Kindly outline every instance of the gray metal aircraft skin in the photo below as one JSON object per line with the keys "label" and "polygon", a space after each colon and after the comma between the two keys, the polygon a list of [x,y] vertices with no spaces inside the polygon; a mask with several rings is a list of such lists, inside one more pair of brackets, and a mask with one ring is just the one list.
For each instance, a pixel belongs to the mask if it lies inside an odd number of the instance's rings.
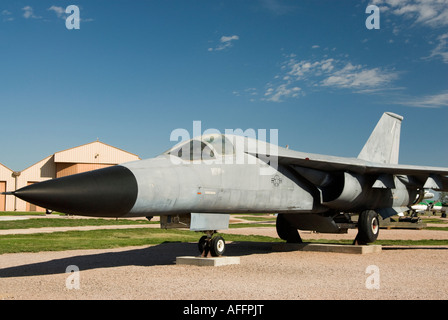
{"label": "gray metal aircraft skin", "polygon": [[[48,181],[26,187],[13,193],[18,197],[45,208],[79,215],[120,217],[173,216],[187,214],[278,213],[277,229],[281,238],[291,238],[291,229],[314,230],[321,232],[343,232],[353,225],[373,234],[365,242],[375,241],[378,231],[378,214],[385,218],[406,210],[423,196],[425,189],[448,191],[448,168],[441,168],[398,164],[400,133],[402,117],[386,111],[382,116],[367,142],[357,158],[346,158],[298,152],[241,136],[214,134],[202,136],[179,144],[156,158],[120,164],[120,174],[109,168]],[[203,230],[216,230],[215,224],[207,222]],[[351,220],[352,213],[361,215],[357,223]],[[108,177],[103,177],[116,175],[116,180]]]}
{"label": "gray metal aircraft skin", "polygon": [[[345,158],[297,152],[258,141],[251,144],[249,138],[238,136],[207,135],[180,144],[156,158],[128,163],[121,165],[130,169],[137,179],[139,193],[135,205],[126,216],[140,216],[195,212],[218,213],[264,212],[273,213],[322,213],[332,211],[360,212],[366,210],[377,210],[385,216],[392,213],[391,209],[405,210],[416,201],[419,193],[428,188],[436,190],[448,190],[448,168],[441,168],[397,165],[401,117],[390,113],[385,113],[371,138],[357,158]],[[268,169],[266,162],[260,159],[260,144],[266,144],[265,150],[271,148],[277,148],[277,169],[270,174],[263,173],[263,169]],[[180,158],[179,151],[190,151],[194,140],[204,148]],[[234,149],[224,156],[215,146],[225,138],[225,146]],[[265,152],[266,158],[271,161],[276,157]],[[236,153],[242,151],[243,155],[238,162]]]}
{"label": "gray metal aircraft skin", "polygon": [[[253,155],[245,154],[244,164],[236,164],[234,155],[226,155],[223,160],[206,164],[198,163],[188,160],[184,160],[180,163],[173,164],[173,155],[164,154],[156,158],[124,164],[122,164],[133,172],[137,180],[139,193],[135,205],[126,216],[143,216],[150,214],[160,215],[178,213],[202,212],[211,213],[234,213],[249,212],[253,213],[268,212],[315,212],[325,209],[316,203],[307,185],[295,177],[282,166],[272,175],[260,175],[260,169],[265,167],[265,163]],[[229,156],[234,163],[224,163]],[[211,137],[202,137],[203,142]],[[200,157],[200,153],[192,155]],[[252,160],[254,164],[246,164]],[[214,149],[214,155],[219,156]],[[236,136],[232,138],[241,139]]]}

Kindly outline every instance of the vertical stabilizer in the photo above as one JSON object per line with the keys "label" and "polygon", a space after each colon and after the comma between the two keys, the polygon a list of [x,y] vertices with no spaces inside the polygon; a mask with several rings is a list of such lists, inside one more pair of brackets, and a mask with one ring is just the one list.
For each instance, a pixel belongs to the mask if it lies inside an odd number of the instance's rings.
{"label": "vertical stabilizer", "polygon": [[358,156],[358,159],[360,159],[373,162],[389,164],[398,164],[399,153],[400,135],[402,116],[390,112],[386,112],[382,116],[371,135]]}

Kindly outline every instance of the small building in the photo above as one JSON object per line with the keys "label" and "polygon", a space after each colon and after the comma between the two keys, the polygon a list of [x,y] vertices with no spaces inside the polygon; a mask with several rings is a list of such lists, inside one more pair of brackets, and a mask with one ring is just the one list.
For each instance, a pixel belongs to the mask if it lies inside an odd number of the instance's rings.
{"label": "small building", "polygon": [[[136,155],[104,143],[99,141],[94,142],[58,152],[49,156],[20,172],[16,179],[16,190],[31,184],[47,180],[107,167],[131,161],[140,160],[140,158]],[[45,211],[45,209],[36,206],[19,199],[17,199],[13,210],[18,211]]]}
{"label": "small building", "polygon": [[[14,176],[15,172],[0,163],[0,193],[4,192],[11,192],[15,190],[15,180]],[[0,211],[13,211],[14,207],[15,197],[2,195],[0,194]]]}

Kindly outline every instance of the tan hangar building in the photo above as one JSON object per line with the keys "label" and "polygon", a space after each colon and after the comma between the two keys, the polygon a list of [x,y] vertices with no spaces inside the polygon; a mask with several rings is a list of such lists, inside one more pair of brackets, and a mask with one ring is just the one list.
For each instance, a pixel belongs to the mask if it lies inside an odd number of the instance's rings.
{"label": "tan hangar building", "polygon": [[[1,164],[0,165],[0,192],[11,192],[15,190],[15,184],[16,180],[14,176],[15,172],[12,170]],[[1,195],[0,193],[0,211],[14,211],[14,198],[16,197]]]}
{"label": "tan hangar building", "polygon": [[[20,172],[13,172],[9,169],[5,167],[0,169],[0,189],[2,180],[8,176],[10,177],[6,184],[7,191],[17,190],[25,186],[38,182],[93,170],[108,167],[122,163],[141,159],[136,155],[104,143],[99,141],[94,142],[58,152],[49,156]],[[4,211],[45,211],[45,209],[28,203],[15,197],[10,196],[6,196]]]}

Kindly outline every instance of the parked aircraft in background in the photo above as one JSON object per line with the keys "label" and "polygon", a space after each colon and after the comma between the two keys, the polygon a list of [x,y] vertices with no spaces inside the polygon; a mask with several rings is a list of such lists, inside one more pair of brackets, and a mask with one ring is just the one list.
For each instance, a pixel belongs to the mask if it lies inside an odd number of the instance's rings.
{"label": "parked aircraft in background", "polygon": [[446,216],[446,212],[448,208],[448,204],[443,203],[439,201],[429,200],[425,200],[421,202],[412,206],[411,207],[411,208],[414,212],[419,213],[429,212],[433,214],[441,212],[444,217]]}

